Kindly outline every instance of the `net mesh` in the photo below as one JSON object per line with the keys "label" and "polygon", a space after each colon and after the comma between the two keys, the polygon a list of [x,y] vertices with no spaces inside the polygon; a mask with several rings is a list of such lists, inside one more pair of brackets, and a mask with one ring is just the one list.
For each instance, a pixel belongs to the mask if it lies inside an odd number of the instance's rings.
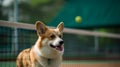
{"label": "net mesh", "polygon": [[[63,39],[65,43],[65,48],[64,57],[63,55],[65,61],[66,60],[72,60],[89,59],[102,59],[106,58],[111,59],[111,58],[115,59],[119,59],[120,55],[120,38],[118,38],[112,37],[114,38],[101,36],[97,37],[99,36],[96,37],[96,33],[95,35],[90,35],[92,36],[85,34],[87,35],[78,34],[76,31],[76,34],[71,33],[64,33],[64,35]],[[3,67],[15,67],[15,62],[16,58],[20,51],[24,50],[22,49],[30,48],[34,45],[38,37],[37,36],[36,32],[33,28],[29,29],[27,27],[27,29],[23,27],[24,28],[20,27],[22,28],[17,28],[17,35],[18,36],[14,36],[14,31],[15,31],[14,27],[10,27],[10,24],[9,26],[5,26],[1,24],[0,25],[0,67],[2,66]],[[17,48],[16,50],[16,45],[13,40],[15,39],[13,38],[16,38],[17,37],[17,42],[18,40],[17,45],[18,43]],[[64,31],[66,32],[68,30]],[[73,32],[72,30],[71,32]],[[81,33],[83,33],[82,31]],[[19,24],[18,25],[19,27]]]}

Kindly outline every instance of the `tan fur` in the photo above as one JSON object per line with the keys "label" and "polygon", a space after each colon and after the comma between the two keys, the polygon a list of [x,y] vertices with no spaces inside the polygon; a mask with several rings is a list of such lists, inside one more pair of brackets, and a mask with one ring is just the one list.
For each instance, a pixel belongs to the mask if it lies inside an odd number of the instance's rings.
{"label": "tan fur", "polygon": [[[39,21],[37,21],[36,24],[35,24],[38,37],[38,39],[33,47],[31,48],[26,49],[21,52],[18,56],[16,62],[17,67],[59,67],[60,64],[62,60],[62,57],[64,50],[64,45],[62,45],[62,49],[63,49],[62,51],[58,51],[54,49],[56,48],[52,48],[47,45],[50,40],[53,41],[55,40],[53,39],[51,39],[50,36],[54,34],[56,36],[61,36],[63,31],[62,31],[64,26],[62,22],[62,24],[60,23],[56,29],[51,29],[47,28],[44,24]],[[45,42],[46,44],[43,43]]]}

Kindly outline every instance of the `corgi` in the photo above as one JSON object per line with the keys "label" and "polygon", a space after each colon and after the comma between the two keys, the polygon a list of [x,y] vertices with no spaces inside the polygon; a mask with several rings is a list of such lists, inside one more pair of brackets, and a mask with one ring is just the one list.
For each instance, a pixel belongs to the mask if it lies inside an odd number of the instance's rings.
{"label": "corgi", "polygon": [[55,29],[49,28],[43,23],[41,21],[37,21],[35,25],[35,28],[37,32],[38,38],[35,44],[34,46],[33,44],[33,47],[26,49],[19,53],[19,54],[16,61],[16,67],[59,67],[60,64],[62,60],[62,58],[64,51],[64,42],[62,38],[63,34],[64,24],[62,21]]}

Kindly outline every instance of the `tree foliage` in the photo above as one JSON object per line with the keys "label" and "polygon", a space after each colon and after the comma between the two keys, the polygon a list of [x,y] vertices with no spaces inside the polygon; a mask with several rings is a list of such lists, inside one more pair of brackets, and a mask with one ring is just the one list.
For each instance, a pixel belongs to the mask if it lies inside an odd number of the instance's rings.
{"label": "tree foliage", "polygon": [[62,5],[64,1],[62,0],[61,1],[57,0],[30,0],[32,1],[28,3],[26,2],[21,2],[19,5],[19,20],[20,22],[33,23],[34,25],[35,21],[40,20],[46,23],[48,23],[58,11]]}

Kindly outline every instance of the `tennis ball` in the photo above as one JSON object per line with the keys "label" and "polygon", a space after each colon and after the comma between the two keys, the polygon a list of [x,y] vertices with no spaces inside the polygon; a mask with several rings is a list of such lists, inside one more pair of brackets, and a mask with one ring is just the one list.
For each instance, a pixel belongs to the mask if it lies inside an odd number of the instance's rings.
{"label": "tennis ball", "polygon": [[75,18],[75,22],[80,23],[82,19],[81,16],[76,16]]}

